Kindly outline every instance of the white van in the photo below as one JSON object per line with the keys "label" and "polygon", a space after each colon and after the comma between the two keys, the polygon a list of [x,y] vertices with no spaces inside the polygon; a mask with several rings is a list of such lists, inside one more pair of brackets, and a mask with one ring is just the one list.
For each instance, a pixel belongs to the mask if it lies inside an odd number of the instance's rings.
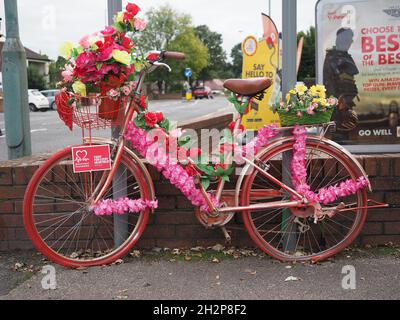
{"label": "white van", "polygon": [[36,112],[39,110],[44,111],[50,109],[50,107],[48,99],[41,93],[37,90],[28,90],[29,103],[29,107],[32,112]]}

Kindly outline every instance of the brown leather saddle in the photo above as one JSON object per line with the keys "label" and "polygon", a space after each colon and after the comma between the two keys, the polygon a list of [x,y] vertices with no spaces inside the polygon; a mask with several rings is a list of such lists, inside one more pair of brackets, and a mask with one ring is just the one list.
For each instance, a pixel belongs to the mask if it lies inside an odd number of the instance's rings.
{"label": "brown leather saddle", "polygon": [[225,81],[224,86],[226,89],[231,91],[239,95],[253,97],[263,93],[272,86],[272,82],[269,78],[253,78],[251,79],[232,79]]}

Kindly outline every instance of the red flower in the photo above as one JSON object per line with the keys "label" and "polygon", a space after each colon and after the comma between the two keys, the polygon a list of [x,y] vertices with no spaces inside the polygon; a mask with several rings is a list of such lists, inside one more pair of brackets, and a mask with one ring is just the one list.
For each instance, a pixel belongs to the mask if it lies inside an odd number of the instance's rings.
{"label": "red flower", "polygon": [[133,15],[133,17],[137,15],[141,10],[137,5],[132,3],[128,3],[127,7],[126,5],[126,10]]}
{"label": "red flower", "polygon": [[220,168],[222,168],[225,172],[229,167],[229,165],[225,164],[223,164],[219,163],[215,165],[214,169],[217,170]]}
{"label": "red flower", "polygon": [[187,156],[189,157],[193,157],[191,158],[195,159],[199,158],[202,154],[202,150],[198,148],[191,148],[191,149],[187,151]]}
{"label": "red flower", "polygon": [[200,173],[196,170],[198,169],[192,164],[189,164],[188,166],[187,164],[186,171],[189,175],[189,176],[193,177],[198,175]]}
{"label": "red flower", "polygon": [[135,15],[133,15],[133,14],[129,12],[125,12],[124,15],[124,17],[123,18],[125,23],[129,23],[130,21],[134,19]]}
{"label": "red flower", "polygon": [[234,149],[234,145],[232,144],[224,143],[226,144],[220,145],[220,152],[221,154],[225,154],[227,152],[232,153]]}
{"label": "red flower", "polygon": [[146,126],[151,128],[155,128],[157,124],[163,121],[164,119],[164,117],[162,113],[153,113],[149,112],[144,115],[144,119],[146,123]]}
{"label": "red flower", "polygon": [[131,39],[130,39],[126,37],[125,36],[122,40],[122,45],[124,48],[129,50],[133,48],[134,46]]}
{"label": "red flower", "polygon": [[[236,124],[236,122],[232,122],[229,126],[230,130],[233,132],[235,128]],[[241,124],[239,128],[239,129],[242,133],[245,129],[243,125]]]}
{"label": "red flower", "polygon": [[156,61],[159,57],[160,55],[157,53],[150,53],[146,58],[148,61],[152,62]]}
{"label": "red flower", "polygon": [[139,107],[144,110],[148,109],[147,108],[147,97],[144,95],[142,95],[139,99]]}

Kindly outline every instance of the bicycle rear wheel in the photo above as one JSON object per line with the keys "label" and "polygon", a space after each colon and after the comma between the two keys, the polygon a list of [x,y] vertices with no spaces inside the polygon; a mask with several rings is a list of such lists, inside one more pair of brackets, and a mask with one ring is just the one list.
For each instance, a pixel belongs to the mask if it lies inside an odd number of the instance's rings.
{"label": "bicycle rear wheel", "polygon": [[[61,265],[74,268],[106,265],[112,263],[126,255],[142,236],[149,219],[149,209],[138,214],[130,214],[125,218],[110,216],[96,216],[90,209],[90,198],[99,183],[104,183],[103,175],[107,175],[110,172],[74,173],[72,163],[72,148],[69,147],[55,154],[42,165],[33,177],[26,191],[24,202],[24,221],[27,232],[36,248],[52,261]],[[127,198],[150,200],[150,190],[140,167],[137,163],[126,154],[124,154],[119,167],[120,173],[128,179],[126,185],[120,185],[117,181],[115,190],[110,186],[102,199],[112,198],[113,193],[121,191],[116,188],[126,189]],[[116,219],[119,219],[120,228],[114,228]],[[119,234],[122,229],[124,234]]]}
{"label": "bicycle rear wheel", "polygon": [[[354,211],[339,212],[330,219],[327,215],[324,220],[315,224],[313,209],[307,209],[302,212],[290,209],[271,209],[260,212],[244,211],[243,216],[244,224],[249,234],[258,247],[275,259],[291,262],[298,261],[319,261],[324,260],[340,252],[352,243],[360,233],[365,223],[367,212],[367,194],[366,190],[359,190],[356,195],[338,199],[335,203],[322,207],[327,209],[336,207],[340,204],[361,208]],[[307,163],[308,183],[314,192],[326,187],[333,186],[349,179],[357,179],[364,175],[358,165],[348,156],[326,141],[320,142],[308,139],[307,144]],[[254,170],[244,181],[241,202],[242,206],[271,201],[286,201],[291,199],[290,195],[268,180],[258,171]],[[283,168],[282,161],[284,154],[290,154],[293,149],[294,141],[290,141],[265,152],[256,163],[262,167],[269,167],[269,173],[282,182],[284,172],[290,175],[289,168]],[[263,193],[272,195],[261,199],[258,195]]]}

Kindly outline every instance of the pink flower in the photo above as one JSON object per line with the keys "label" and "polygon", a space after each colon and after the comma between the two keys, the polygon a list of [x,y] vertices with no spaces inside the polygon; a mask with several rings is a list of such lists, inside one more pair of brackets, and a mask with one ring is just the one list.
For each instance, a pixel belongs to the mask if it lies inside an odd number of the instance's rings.
{"label": "pink flower", "polygon": [[147,22],[138,18],[136,18],[134,22],[134,26],[137,31],[142,31],[146,28],[147,24]]}
{"label": "pink flower", "polygon": [[131,87],[127,86],[125,86],[122,88],[124,95],[129,96],[132,91]]}
{"label": "pink flower", "polygon": [[86,49],[90,48],[90,44],[89,39],[90,37],[87,35],[83,37],[79,42],[79,43],[82,47]]}
{"label": "pink flower", "polygon": [[314,115],[315,114],[314,109],[314,108],[311,104],[311,106],[307,108],[307,113],[310,115]]}
{"label": "pink flower", "polygon": [[108,93],[109,96],[114,98],[118,96],[119,96],[119,92],[117,90],[111,89]]}
{"label": "pink flower", "polygon": [[297,117],[302,118],[302,116],[303,116],[301,111],[298,111],[297,113]]}
{"label": "pink flower", "polygon": [[101,34],[107,37],[110,37],[114,35],[115,33],[116,35],[117,30],[112,26],[107,26],[103,31],[102,29]]}
{"label": "pink flower", "polygon": [[73,71],[74,71],[72,67],[70,65],[66,65],[65,68],[65,69],[62,73],[63,78],[65,82],[72,82],[73,80]]}
{"label": "pink flower", "polygon": [[183,133],[182,129],[178,128],[179,129],[171,130],[169,134],[171,138],[178,139],[181,137],[182,137]]}

